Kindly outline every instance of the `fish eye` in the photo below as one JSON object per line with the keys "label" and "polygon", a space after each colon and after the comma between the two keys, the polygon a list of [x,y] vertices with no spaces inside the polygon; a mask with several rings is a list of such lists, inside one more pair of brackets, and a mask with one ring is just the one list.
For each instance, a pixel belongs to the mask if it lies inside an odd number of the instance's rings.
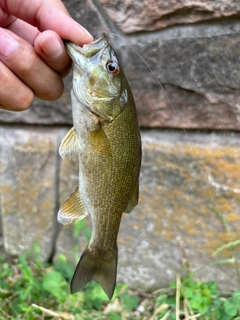
{"label": "fish eye", "polygon": [[108,61],[110,62],[107,62],[106,66],[108,73],[112,74],[113,75],[117,75],[119,72],[119,67],[117,63],[113,61]]}

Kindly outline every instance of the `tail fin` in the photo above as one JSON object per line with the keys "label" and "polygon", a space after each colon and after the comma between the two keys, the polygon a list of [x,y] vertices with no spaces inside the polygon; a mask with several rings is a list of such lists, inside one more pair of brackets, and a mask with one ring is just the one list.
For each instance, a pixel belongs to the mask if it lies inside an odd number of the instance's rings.
{"label": "tail fin", "polygon": [[116,284],[117,265],[117,261],[118,255],[117,244],[116,246],[115,257],[111,260],[105,260],[99,257],[95,257],[90,253],[88,248],[86,248],[81,257],[75,270],[75,272],[71,281],[71,293],[74,293],[78,291],[90,281],[94,280],[100,284],[110,300],[113,295]]}

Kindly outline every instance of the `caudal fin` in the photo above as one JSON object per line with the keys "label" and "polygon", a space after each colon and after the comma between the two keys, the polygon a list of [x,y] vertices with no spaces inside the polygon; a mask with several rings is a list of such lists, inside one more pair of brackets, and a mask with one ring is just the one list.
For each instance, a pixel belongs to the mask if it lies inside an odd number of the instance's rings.
{"label": "caudal fin", "polygon": [[111,260],[105,260],[99,257],[96,257],[91,254],[88,248],[84,251],[76,268],[73,277],[71,281],[71,293],[77,292],[90,281],[94,280],[100,284],[110,300],[113,295],[116,284],[117,262],[118,253],[117,250],[117,244],[114,258]]}

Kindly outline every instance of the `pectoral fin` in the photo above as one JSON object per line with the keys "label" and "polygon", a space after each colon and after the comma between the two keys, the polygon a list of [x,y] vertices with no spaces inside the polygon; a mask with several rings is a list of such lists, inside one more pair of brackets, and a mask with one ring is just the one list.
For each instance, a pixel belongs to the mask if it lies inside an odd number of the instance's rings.
{"label": "pectoral fin", "polygon": [[58,212],[58,221],[62,224],[69,224],[82,219],[87,216],[88,212],[86,210],[79,191],[79,188],[76,188],[76,189],[72,195],[68,198],[61,207]]}
{"label": "pectoral fin", "polygon": [[89,107],[92,112],[99,118],[106,122],[110,122],[113,120],[122,112],[123,108],[123,104],[121,102],[121,98],[120,101],[118,96],[117,98],[111,99],[113,98],[107,99],[97,100]]}
{"label": "pectoral fin", "polygon": [[126,213],[130,213],[133,209],[138,203],[139,193],[139,179],[138,179],[135,187],[131,197],[128,203],[127,207],[125,211]]}
{"label": "pectoral fin", "polygon": [[78,151],[77,134],[75,129],[74,127],[70,130],[69,130],[65,137],[63,139],[61,144],[59,148],[59,153],[62,158],[70,158],[74,156],[78,155]]}
{"label": "pectoral fin", "polygon": [[107,157],[111,156],[111,152],[110,145],[109,141],[103,129],[100,126],[100,129],[96,131],[90,132],[89,133],[89,139],[91,147],[94,152],[95,153],[99,155]]}

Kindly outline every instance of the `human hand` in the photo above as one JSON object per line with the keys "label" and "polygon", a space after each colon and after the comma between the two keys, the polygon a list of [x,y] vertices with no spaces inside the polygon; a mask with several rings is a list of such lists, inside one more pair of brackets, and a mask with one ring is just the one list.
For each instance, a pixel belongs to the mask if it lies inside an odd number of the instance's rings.
{"label": "human hand", "polygon": [[71,66],[71,61],[66,51],[63,43],[61,39],[65,39],[73,42],[80,46],[93,40],[92,36],[81,26],[77,22],[73,20],[60,0],[0,0],[0,108],[15,111],[21,111],[30,107],[35,96],[44,100],[56,100],[61,96],[64,87],[62,79],[69,71]]}

